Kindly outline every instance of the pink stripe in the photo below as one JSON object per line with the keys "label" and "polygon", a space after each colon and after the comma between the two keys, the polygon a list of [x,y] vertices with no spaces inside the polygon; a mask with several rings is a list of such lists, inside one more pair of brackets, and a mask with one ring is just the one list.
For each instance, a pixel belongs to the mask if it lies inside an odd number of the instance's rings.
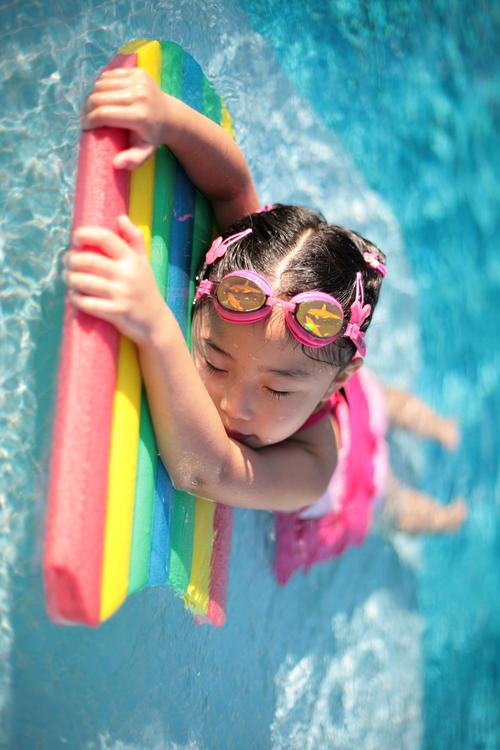
{"label": "pink stripe", "polygon": [[214,516],[214,543],[212,551],[208,614],[206,619],[217,627],[221,627],[225,621],[225,616],[227,593],[229,561],[231,549],[232,521],[232,508],[218,503]]}
{"label": "pink stripe", "polygon": [[[115,327],[78,311],[66,300],[65,315],[55,416],[44,561],[44,571],[47,606],[50,617],[57,622],[76,622],[97,626],[99,618],[105,512],[106,508],[112,408],[115,387],[119,337]],[[97,225],[117,230],[117,216],[128,211],[129,171],[113,169],[112,158],[128,146],[128,131],[106,127],[81,133],[74,211],[73,229],[85,225]],[[116,56],[107,68],[122,67],[135,67],[137,55]]]}

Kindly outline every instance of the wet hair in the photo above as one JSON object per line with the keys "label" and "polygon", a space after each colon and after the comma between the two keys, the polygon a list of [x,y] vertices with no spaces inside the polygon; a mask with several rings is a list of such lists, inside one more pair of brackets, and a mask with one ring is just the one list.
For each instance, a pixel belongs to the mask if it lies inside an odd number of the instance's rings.
{"label": "wet hair", "polygon": [[224,256],[211,265],[202,267],[198,279],[207,278],[215,282],[220,281],[225,274],[237,270],[251,270],[266,277],[277,296],[287,299],[301,292],[319,290],[335,297],[342,306],[345,318],[341,335],[331,344],[321,348],[308,347],[293,340],[310,358],[342,367],[350,362],[356,351],[354,344],[349,338],[342,336],[349,321],[350,308],[356,298],[356,273],[362,273],[365,304],[371,304],[372,312],[360,327],[365,332],[369,325],[378,299],[383,275],[365,262],[364,255],[369,253],[385,264],[385,255],[373,244],[354,231],[327,223],[322,215],[307,209],[291,205],[275,204],[271,210],[246,216],[226,230],[224,237],[251,227],[253,232],[228,248]]}

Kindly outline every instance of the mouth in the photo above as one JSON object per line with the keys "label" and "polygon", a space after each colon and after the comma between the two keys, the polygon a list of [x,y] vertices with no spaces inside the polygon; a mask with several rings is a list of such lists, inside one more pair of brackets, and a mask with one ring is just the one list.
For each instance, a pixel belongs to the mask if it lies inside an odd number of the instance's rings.
{"label": "mouth", "polygon": [[256,447],[258,443],[258,440],[256,436],[252,434],[246,434],[231,430],[227,429],[226,430],[227,435],[232,439],[242,443],[250,447]]}

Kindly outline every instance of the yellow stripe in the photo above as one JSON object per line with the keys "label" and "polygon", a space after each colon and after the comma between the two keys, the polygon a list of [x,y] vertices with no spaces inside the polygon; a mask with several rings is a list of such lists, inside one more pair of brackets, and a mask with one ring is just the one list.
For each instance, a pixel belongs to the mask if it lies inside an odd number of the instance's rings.
{"label": "yellow stripe", "polygon": [[235,139],[235,132],[232,117],[224,103],[222,103],[222,108],[221,125],[224,130],[230,134],[233,139]]}
{"label": "yellow stripe", "polygon": [[208,614],[210,576],[211,572],[211,560],[214,537],[213,522],[216,505],[211,501],[201,498],[195,498],[195,523],[193,545],[193,553],[191,575],[187,592],[183,598],[188,609],[195,615],[204,615]]}
{"label": "yellow stripe", "polygon": [[[141,390],[141,378],[135,345],[124,337],[120,338],[117,381],[113,409],[113,419],[104,554],[101,596],[101,620],[108,618],[122,603],[127,596],[134,508],[134,501],[140,416]],[[142,230],[148,256],[150,252],[154,183],[155,156],[132,173],[129,206],[129,217]],[[161,65],[161,47],[158,41],[147,42],[140,41],[128,43],[120,52],[124,54],[138,53],[137,65],[145,69],[159,84]]]}
{"label": "yellow stripe", "polygon": [[120,49],[118,54],[126,55],[131,54],[138,52],[140,48],[148,44],[156,44],[147,40],[132,40],[128,42]]}

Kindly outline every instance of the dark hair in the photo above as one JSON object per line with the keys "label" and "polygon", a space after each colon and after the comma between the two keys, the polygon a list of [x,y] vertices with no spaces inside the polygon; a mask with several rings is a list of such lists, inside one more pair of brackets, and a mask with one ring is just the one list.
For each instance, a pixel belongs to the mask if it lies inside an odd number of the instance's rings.
{"label": "dark hair", "polygon": [[[208,278],[212,281],[220,281],[225,274],[240,269],[251,270],[266,276],[277,295],[288,298],[305,291],[319,290],[335,297],[343,307],[345,318],[343,331],[349,322],[350,310],[356,295],[356,273],[361,272],[363,281],[365,304],[371,304],[372,312],[360,327],[364,332],[368,327],[378,299],[383,275],[365,262],[364,256],[367,252],[385,264],[385,255],[373,244],[354,231],[327,223],[322,215],[301,207],[277,204],[270,210],[245,216],[226,231],[224,237],[251,227],[253,232],[228,248],[224,256],[213,264],[201,268],[199,278]],[[304,353],[311,358],[344,367],[352,358],[356,349],[350,338],[340,336],[333,344],[317,349],[302,345]]]}

